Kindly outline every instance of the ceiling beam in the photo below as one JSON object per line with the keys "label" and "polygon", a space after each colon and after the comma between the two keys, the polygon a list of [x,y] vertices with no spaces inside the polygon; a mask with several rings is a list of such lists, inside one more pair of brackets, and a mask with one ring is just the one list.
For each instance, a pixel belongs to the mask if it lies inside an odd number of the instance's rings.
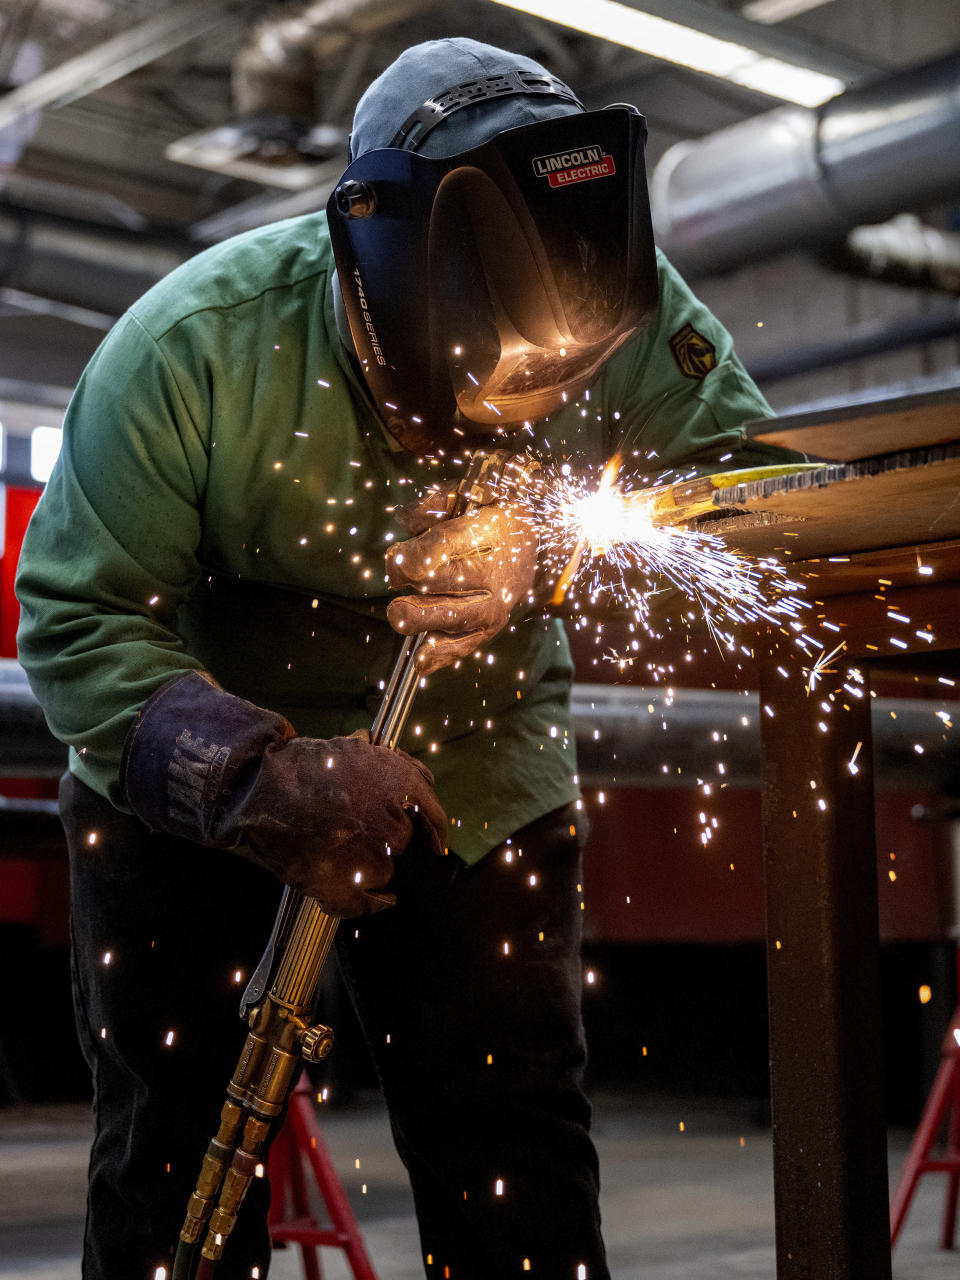
{"label": "ceiling beam", "polygon": [[227,23],[253,11],[253,0],[207,0],[200,6],[193,0],[182,0],[153,17],[60,64],[0,97],[0,129],[8,127],[24,117],[43,109],[61,106],[87,95]]}

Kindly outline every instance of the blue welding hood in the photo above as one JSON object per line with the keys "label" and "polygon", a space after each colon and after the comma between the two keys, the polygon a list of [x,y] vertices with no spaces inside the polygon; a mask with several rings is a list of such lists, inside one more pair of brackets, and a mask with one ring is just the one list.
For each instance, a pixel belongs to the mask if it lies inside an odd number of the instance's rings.
{"label": "blue welding hood", "polygon": [[[621,105],[586,113],[568,88],[546,72],[522,67],[456,85],[424,102],[405,119],[386,145],[362,153],[350,164],[328,201],[327,211],[342,300],[352,342],[370,393],[387,428],[408,448],[429,450],[511,432],[527,421],[542,418],[584,389],[604,362],[654,315],[658,300],[656,265],[644,167],[645,122],[635,108]],[[481,103],[499,108],[512,94],[549,105],[552,116],[497,133],[481,144],[449,155],[424,155],[454,112],[466,119]]]}

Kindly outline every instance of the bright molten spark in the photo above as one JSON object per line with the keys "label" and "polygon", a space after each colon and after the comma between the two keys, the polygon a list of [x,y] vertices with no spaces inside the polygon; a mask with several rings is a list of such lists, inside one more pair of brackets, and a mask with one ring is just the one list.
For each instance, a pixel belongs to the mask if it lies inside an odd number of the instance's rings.
{"label": "bright molten spark", "polygon": [[639,623],[648,626],[651,598],[670,584],[698,606],[713,633],[730,644],[733,636],[721,629],[763,619],[781,626],[808,605],[776,560],[755,561],[733,552],[716,536],[663,522],[658,503],[663,490],[651,488],[630,489],[620,473],[622,459],[616,454],[604,467],[599,479],[573,473],[569,467],[545,468],[537,474],[534,497],[541,539],[558,578],[551,603],[559,604],[569,596],[576,610],[606,602],[627,607]]}
{"label": "bright molten spark", "polygon": [[596,491],[587,493],[575,501],[572,515],[575,522],[580,527],[582,540],[592,554],[604,555],[607,547],[636,537],[638,530],[636,520],[632,520],[629,504],[623,492],[616,484],[621,464],[621,456],[616,453],[605,466]]}
{"label": "bright molten spark", "polygon": [[572,501],[571,523],[576,533],[576,543],[573,553],[559,576],[551,601],[555,605],[563,602],[569,587],[576,576],[584,553],[603,555],[607,544],[620,542],[630,532],[625,517],[626,511],[622,493],[615,485],[621,464],[621,454],[615,454],[606,464],[596,490],[586,492]]}

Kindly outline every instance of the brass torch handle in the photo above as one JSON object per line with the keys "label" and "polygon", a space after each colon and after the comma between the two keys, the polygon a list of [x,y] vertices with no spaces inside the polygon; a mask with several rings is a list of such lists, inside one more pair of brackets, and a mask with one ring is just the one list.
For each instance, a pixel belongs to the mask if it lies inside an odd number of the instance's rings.
{"label": "brass torch handle", "polygon": [[[192,1251],[207,1228],[201,1251],[201,1265],[212,1268],[219,1260],[247,1190],[257,1170],[259,1152],[276,1117],[281,1114],[303,1055],[324,1056],[333,1042],[329,1029],[309,1026],[316,989],[340,920],[324,911],[317,901],[287,888],[284,894],[268,950],[243,1000],[248,1013],[249,1029],[237,1066],[227,1088],[228,1097],[218,1134],[208,1149],[196,1190],[191,1197],[180,1237],[182,1249]],[[381,706],[371,728],[371,742],[394,749],[400,737],[420,679],[415,660],[424,636],[407,637],[392,671]]]}
{"label": "brass torch handle", "polygon": [[[340,919],[325,912],[315,900],[286,888],[265,954],[245,993],[240,1010],[250,1026],[238,1063],[229,1084],[219,1130],[209,1147],[181,1232],[172,1280],[184,1280],[212,1274],[235,1222],[242,1200],[260,1164],[259,1153],[290,1092],[302,1057],[315,1061],[329,1053],[333,1038],[329,1028],[309,1025],[321,972],[334,940]],[[422,634],[406,638],[388,680],[381,705],[371,727],[371,743],[396,749],[421,679],[415,658],[426,638]],[[447,518],[462,514],[472,505],[490,501],[500,474],[512,454],[500,450],[472,456]],[[196,1274],[192,1266],[194,1250],[207,1227]]]}
{"label": "brass torch handle", "polygon": [[308,1012],[312,1006],[322,967],[330,950],[339,920],[322,910],[314,899],[304,898],[297,911],[287,944],[281,956],[276,978],[270,993],[274,999],[294,1010]]}

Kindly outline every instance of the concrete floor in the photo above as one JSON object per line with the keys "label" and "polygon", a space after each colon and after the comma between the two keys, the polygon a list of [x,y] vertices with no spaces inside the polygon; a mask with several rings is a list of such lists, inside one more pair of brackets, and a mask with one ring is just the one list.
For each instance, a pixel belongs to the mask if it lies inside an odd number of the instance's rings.
{"label": "concrete floor", "polygon": [[[748,1106],[646,1098],[633,1100],[614,1094],[596,1097],[595,1131],[604,1181],[602,1205],[612,1272],[616,1280],[727,1280],[746,1277],[775,1278],[775,1263],[770,1132],[751,1120]],[[0,1110],[0,1280],[77,1280],[90,1123],[85,1107],[66,1106]],[[346,1189],[380,1280],[422,1280],[414,1218],[404,1172],[392,1148],[384,1110],[377,1100],[370,1099],[349,1108],[326,1113],[322,1130]],[[957,1280],[960,1270],[958,1254],[937,1249],[944,1183],[939,1175],[928,1175],[921,1183],[894,1257],[894,1280]],[[276,1252],[271,1280],[301,1280],[299,1250]],[[338,1250],[323,1251],[325,1280],[349,1280],[350,1274]],[[891,1177],[899,1174],[911,1134],[896,1131],[890,1134]]]}

